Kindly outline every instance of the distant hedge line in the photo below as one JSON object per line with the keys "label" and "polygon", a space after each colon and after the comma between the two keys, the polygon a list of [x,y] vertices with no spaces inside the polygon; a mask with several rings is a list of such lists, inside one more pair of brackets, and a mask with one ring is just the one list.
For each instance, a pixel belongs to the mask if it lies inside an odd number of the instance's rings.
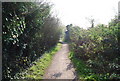
{"label": "distant hedge line", "polygon": [[51,9],[52,5],[49,4],[51,3],[40,1],[42,2],[3,2],[2,5],[2,24],[3,22],[2,29],[2,43],[3,49],[2,47],[3,52],[2,59],[3,64],[2,67],[3,73],[2,75],[3,79],[14,78],[15,73],[16,73],[29,66],[29,64],[37,58],[41,56],[45,51],[50,49],[51,47],[55,46],[59,39],[61,32],[60,23],[58,18],[53,16],[51,16]]}

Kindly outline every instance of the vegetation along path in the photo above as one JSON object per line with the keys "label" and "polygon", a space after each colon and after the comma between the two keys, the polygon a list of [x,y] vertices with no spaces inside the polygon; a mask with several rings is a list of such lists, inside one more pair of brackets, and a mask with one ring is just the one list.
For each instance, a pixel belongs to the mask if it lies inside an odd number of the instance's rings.
{"label": "vegetation along path", "polygon": [[46,79],[74,79],[76,75],[75,69],[74,68],[69,58],[68,59],[69,51],[68,44],[65,44],[65,42],[62,46],[62,48],[57,52],[53,58],[53,60],[51,64],[46,71],[46,72],[43,78]]}

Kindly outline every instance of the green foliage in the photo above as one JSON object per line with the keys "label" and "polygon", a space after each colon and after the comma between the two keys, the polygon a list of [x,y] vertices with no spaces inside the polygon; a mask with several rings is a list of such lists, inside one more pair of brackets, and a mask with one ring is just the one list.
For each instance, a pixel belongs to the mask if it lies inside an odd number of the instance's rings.
{"label": "green foliage", "polygon": [[53,55],[61,48],[61,44],[58,43],[57,46],[53,47],[50,51],[45,53],[46,54],[41,55],[43,56],[39,58],[31,64],[33,64],[31,67],[24,71],[20,73],[17,73],[15,77],[14,75],[14,78],[19,79],[42,79],[43,76],[45,72],[45,69],[48,67],[52,60]]}
{"label": "green foliage", "polygon": [[88,76],[90,79],[90,77],[93,73],[91,69],[90,69],[85,65],[84,61],[80,60],[76,58],[74,53],[72,52],[70,52],[69,57],[73,63],[77,72],[78,78],[82,80],[88,79]]}
{"label": "green foliage", "polygon": [[[118,22],[115,20],[114,20],[110,22],[108,26],[106,25],[101,24],[96,26],[97,27],[86,29],[88,30],[82,29],[79,27],[70,27],[70,39],[71,41],[70,48],[74,55],[73,55],[74,57],[72,58],[77,59],[76,61],[74,60],[73,63],[74,63],[76,67],[80,68],[83,67],[83,69],[80,75],[85,75],[84,79],[85,78],[91,78],[96,77],[95,80],[104,79],[112,79],[116,78],[118,79],[120,67],[119,61],[120,57],[119,55],[120,45],[119,41],[120,39],[119,35],[120,33],[120,27],[119,29],[120,22]],[[81,64],[84,65],[79,61],[82,60],[86,65],[89,69],[92,69],[92,73],[88,71],[88,73],[85,71],[84,70],[86,69],[83,65],[82,67]],[[93,75],[87,76],[86,77],[86,72],[87,74],[91,73]],[[81,69],[78,69],[78,71],[81,71]],[[114,74],[115,74],[115,76],[111,76]],[[77,64],[75,63],[80,62]]]}
{"label": "green foliage", "polygon": [[60,35],[61,33],[60,23],[58,18],[51,16],[50,12],[51,10],[52,5],[46,2],[42,2],[42,1],[37,3],[35,2],[3,2],[2,5],[2,18],[3,22],[2,29],[3,33],[2,37],[3,51],[3,61],[2,59],[3,65],[3,75],[3,79],[12,78],[17,72],[21,71],[26,68],[29,67],[30,63],[41,56],[45,51],[56,45],[59,40]]}

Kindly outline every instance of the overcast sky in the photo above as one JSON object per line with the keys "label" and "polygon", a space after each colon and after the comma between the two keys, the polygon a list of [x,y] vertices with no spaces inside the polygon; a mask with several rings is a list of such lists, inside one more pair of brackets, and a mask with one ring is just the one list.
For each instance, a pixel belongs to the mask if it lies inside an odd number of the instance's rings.
{"label": "overcast sky", "polygon": [[71,24],[77,25],[84,28],[92,26],[89,24],[91,23],[89,23],[87,18],[91,18],[91,15],[95,20],[95,24],[99,24],[99,23],[103,24],[107,24],[116,14],[118,11],[118,1],[120,1],[120,0],[48,0],[54,3],[55,4],[54,7],[53,11],[56,13],[61,20],[64,25],[67,25],[73,23]]}

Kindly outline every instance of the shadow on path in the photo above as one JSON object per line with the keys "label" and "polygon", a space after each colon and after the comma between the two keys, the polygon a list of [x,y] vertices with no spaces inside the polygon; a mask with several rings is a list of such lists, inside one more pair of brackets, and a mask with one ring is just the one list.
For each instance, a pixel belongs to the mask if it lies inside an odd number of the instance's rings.
{"label": "shadow on path", "polygon": [[55,75],[51,75],[54,76],[56,78],[60,77],[62,74],[61,72],[57,73],[53,74]]}
{"label": "shadow on path", "polygon": [[70,62],[67,66],[66,70],[69,70],[73,68],[73,64],[71,63]]}

